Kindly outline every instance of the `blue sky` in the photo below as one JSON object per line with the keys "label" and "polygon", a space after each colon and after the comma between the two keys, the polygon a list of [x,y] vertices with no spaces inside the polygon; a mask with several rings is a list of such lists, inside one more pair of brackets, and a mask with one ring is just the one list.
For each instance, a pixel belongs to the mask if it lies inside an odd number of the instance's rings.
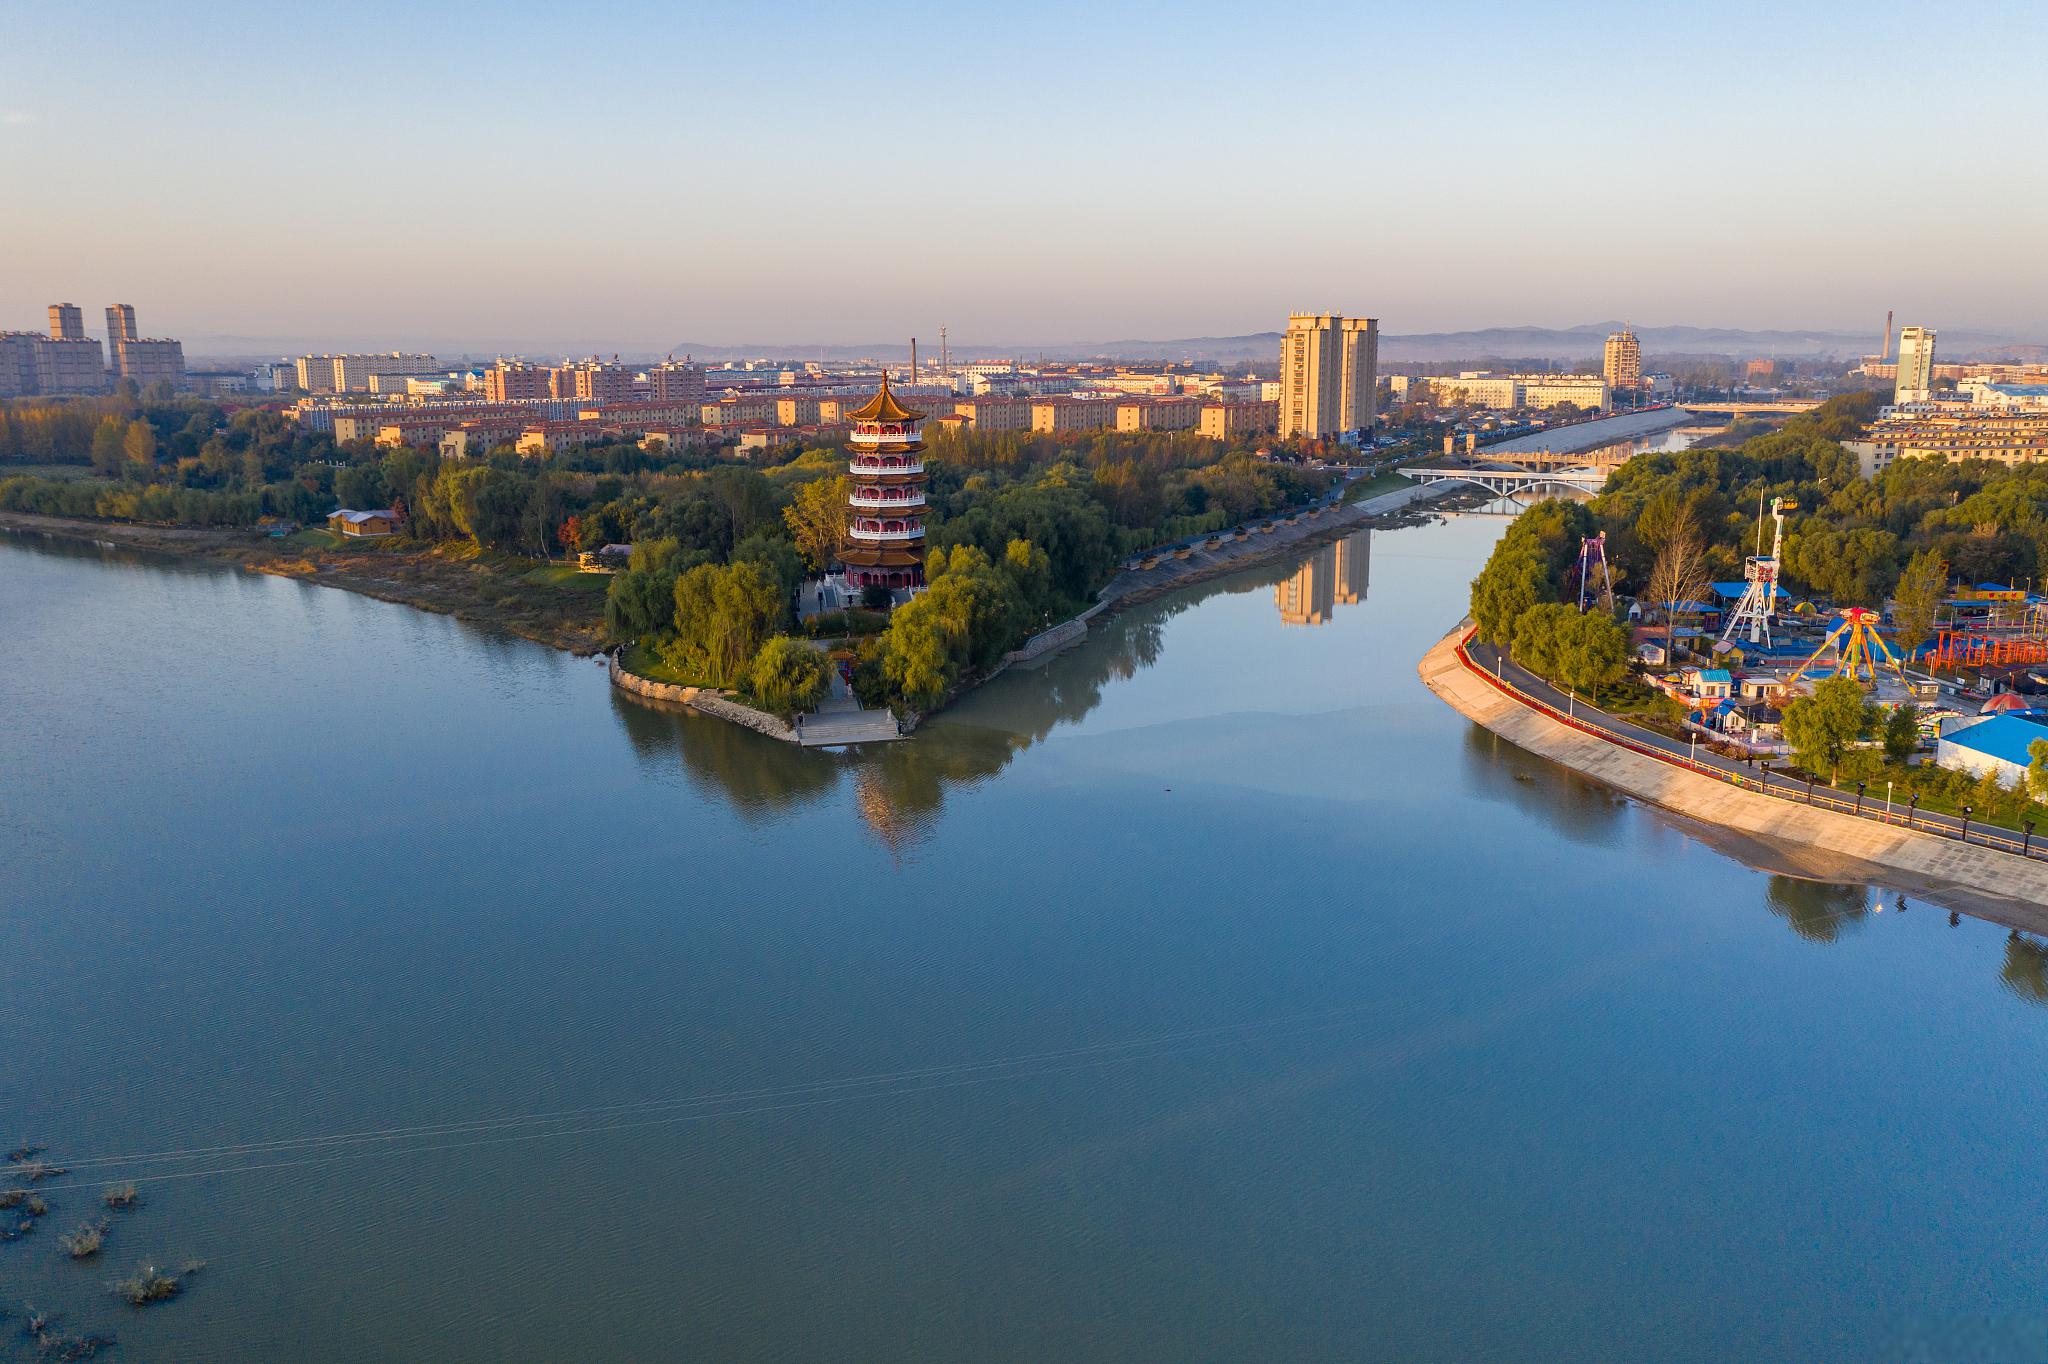
{"label": "blue sky", "polygon": [[198,337],[331,338],[336,344],[663,347],[677,341],[862,341],[937,333],[991,343],[1239,333],[1276,327],[1290,307],[1373,313],[1390,332],[1599,320],[1875,330],[1888,306],[1915,320],[2048,339],[2048,181],[2038,174],[2043,6],[1858,4],[1480,4],[1420,5],[807,5],[92,4],[0,6],[0,327],[37,326],[48,301],[134,301],[146,330]]}

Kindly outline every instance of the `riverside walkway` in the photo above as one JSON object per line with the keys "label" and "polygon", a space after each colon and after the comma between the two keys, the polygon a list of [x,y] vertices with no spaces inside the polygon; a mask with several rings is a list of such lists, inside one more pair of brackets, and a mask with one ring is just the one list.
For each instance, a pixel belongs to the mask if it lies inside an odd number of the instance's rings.
{"label": "riverside walkway", "polygon": [[2007,832],[1972,824],[1965,839],[1958,820],[1863,801],[1859,811],[1854,797],[1759,772],[1710,755],[1693,756],[1686,745],[1599,712],[1584,713],[1574,700],[1486,650],[1478,657],[1466,649],[1470,626],[1460,625],[1430,650],[1417,668],[1426,686],[1465,717],[1524,749],[1637,798],[1722,829],[1786,847],[1812,849],[1869,869],[1856,877],[1968,900],[1972,912],[2030,932],[2048,932],[2048,855]]}
{"label": "riverside walkway", "polygon": [[1559,720],[1640,749],[1647,749],[1694,772],[1726,781],[1733,786],[1890,825],[1953,838],[2048,862],[2048,846],[2035,846],[2034,840],[1986,824],[1887,800],[1884,791],[1852,793],[1770,770],[1768,764],[1730,759],[1598,710],[1516,664],[1497,647],[1468,639],[1461,648],[1479,672],[1492,674],[1498,684],[1543,705]]}

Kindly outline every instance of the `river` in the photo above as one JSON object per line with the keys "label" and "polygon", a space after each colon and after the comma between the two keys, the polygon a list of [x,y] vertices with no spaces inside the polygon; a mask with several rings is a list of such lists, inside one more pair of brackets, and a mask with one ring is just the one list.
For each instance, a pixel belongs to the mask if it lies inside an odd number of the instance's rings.
{"label": "river", "polygon": [[[897,745],[838,757],[626,700],[592,663],[387,603],[291,581],[16,538],[0,551],[0,1137],[42,1142],[74,1172],[48,1181],[44,1229],[0,1249],[0,1309],[55,1308],[73,1329],[117,1332],[120,1360],[824,1360],[2036,1358],[2048,1355],[2042,1189],[2028,1154],[2048,1144],[2048,953],[1993,926],[1880,892],[1755,872],[1662,818],[1497,742],[1425,693],[1414,661],[1462,611],[1467,582],[1505,522],[1478,516],[1366,535],[1133,608],[1042,668],[1010,672]],[[71,1264],[55,1245],[107,1178],[151,1176],[98,1259]],[[107,1291],[138,1260],[206,1260],[181,1299],[137,1313]]]}

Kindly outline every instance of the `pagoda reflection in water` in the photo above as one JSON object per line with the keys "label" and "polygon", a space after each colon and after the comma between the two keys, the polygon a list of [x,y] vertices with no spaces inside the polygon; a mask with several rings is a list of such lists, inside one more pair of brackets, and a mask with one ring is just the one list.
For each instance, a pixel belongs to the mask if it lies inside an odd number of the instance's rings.
{"label": "pagoda reflection in water", "polygon": [[1329,623],[1338,605],[1354,605],[1364,600],[1368,590],[1372,531],[1367,528],[1321,548],[1306,559],[1293,576],[1275,586],[1274,597],[1283,625],[1317,626]]}

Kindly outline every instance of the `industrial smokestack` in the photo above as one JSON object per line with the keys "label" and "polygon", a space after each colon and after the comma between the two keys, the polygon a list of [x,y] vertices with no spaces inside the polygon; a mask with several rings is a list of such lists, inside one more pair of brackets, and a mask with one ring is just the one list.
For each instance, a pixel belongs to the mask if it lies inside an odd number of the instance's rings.
{"label": "industrial smokestack", "polygon": [[911,355],[911,383],[916,384],[918,375],[917,339],[912,336],[910,349]]}
{"label": "industrial smokestack", "polygon": [[1891,356],[1891,347],[1894,334],[1893,326],[1894,310],[1888,310],[1884,334],[1881,345],[1880,362],[1890,361]]}

